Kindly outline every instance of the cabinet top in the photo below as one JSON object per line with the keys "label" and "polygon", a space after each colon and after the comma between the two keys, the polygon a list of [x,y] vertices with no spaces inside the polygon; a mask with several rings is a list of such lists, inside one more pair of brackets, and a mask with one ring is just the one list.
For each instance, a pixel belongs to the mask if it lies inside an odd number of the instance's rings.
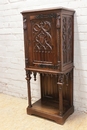
{"label": "cabinet top", "polygon": [[20,12],[23,14],[26,13],[32,13],[42,11],[40,12],[49,11],[55,11],[59,10],[68,11],[75,12],[75,10],[63,7],[56,7],[52,8],[48,8],[38,9],[28,10]]}

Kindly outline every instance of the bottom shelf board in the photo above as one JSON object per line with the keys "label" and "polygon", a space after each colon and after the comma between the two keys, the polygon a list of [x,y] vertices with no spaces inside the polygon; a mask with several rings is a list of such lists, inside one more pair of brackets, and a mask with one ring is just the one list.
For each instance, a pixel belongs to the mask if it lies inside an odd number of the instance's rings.
{"label": "bottom shelf board", "polygon": [[42,99],[39,100],[32,105],[32,107],[28,107],[27,110],[27,114],[31,115],[31,114],[46,118],[57,122],[57,123],[62,124],[64,123],[66,118],[68,118],[69,115],[73,113],[74,109],[73,105],[72,107],[68,107],[64,106],[64,112],[63,116],[60,116],[59,113],[59,107],[58,103],[46,100],[40,100]]}
{"label": "bottom shelf board", "polygon": [[33,104],[32,108],[37,109],[35,110],[42,111],[44,113],[55,114],[59,114],[58,106],[60,106],[58,104],[50,101],[44,100],[38,100],[37,102]]}

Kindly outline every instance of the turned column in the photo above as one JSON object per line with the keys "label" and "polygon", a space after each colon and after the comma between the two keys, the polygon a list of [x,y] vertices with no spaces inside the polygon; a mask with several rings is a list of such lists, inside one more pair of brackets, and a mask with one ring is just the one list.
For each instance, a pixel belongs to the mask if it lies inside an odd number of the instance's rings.
{"label": "turned column", "polygon": [[27,82],[28,94],[28,101],[29,107],[32,107],[31,102],[31,91],[30,84],[31,76],[31,72],[30,71],[26,71],[26,78]]}
{"label": "turned column", "polygon": [[59,115],[62,116],[63,114],[63,88],[64,80],[64,76],[65,75],[61,74],[58,76],[58,81],[57,85],[58,83],[59,93]]}

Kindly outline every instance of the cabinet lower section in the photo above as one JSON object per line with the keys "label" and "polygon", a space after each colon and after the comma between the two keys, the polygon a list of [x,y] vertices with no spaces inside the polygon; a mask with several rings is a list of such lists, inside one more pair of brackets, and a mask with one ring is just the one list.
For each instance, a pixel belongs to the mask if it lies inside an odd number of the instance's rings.
{"label": "cabinet lower section", "polygon": [[64,105],[64,112],[63,116],[60,116],[59,113],[59,104],[56,102],[49,101],[45,100],[40,100],[42,99],[39,100],[32,105],[32,107],[28,107],[27,110],[27,114],[32,115],[37,115],[37,116],[45,118],[56,122],[56,123],[63,124],[64,124],[65,120],[74,112],[74,107],[73,106],[71,107],[67,106],[69,105]]}
{"label": "cabinet lower section", "polygon": [[[27,69],[26,72],[27,78],[26,76],[27,81],[28,91],[28,104],[27,113],[31,115],[35,115],[49,119],[54,121],[60,124],[63,124],[67,118],[68,118],[70,114],[72,114],[74,110],[73,103],[73,68],[70,69],[64,72],[60,73],[61,72],[55,73],[55,71],[52,73],[48,72],[44,72],[40,70],[30,69]],[[33,73],[34,77],[34,80],[36,80],[36,74],[37,72],[40,73],[40,78],[41,86],[40,84],[41,92],[41,99],[37,101],[33,104],[31,102],[31,87],[33,86],[30,86],[31,73]]]}

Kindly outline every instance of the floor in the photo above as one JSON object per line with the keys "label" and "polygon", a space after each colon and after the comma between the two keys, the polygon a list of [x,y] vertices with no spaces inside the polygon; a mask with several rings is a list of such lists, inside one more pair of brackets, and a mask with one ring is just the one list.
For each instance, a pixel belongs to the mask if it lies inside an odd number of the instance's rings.
{"label": "floor", "polygon": [[27,100],[14,97],[3,94],[0,93],[0,130],[87,130],[87,115],[86,113],[78,112],[80,111],[75,111],[66,121],[64,125],[60,125],[52,121],[51,121],[41,118],[35,116],[31,116],[26,114]]}

